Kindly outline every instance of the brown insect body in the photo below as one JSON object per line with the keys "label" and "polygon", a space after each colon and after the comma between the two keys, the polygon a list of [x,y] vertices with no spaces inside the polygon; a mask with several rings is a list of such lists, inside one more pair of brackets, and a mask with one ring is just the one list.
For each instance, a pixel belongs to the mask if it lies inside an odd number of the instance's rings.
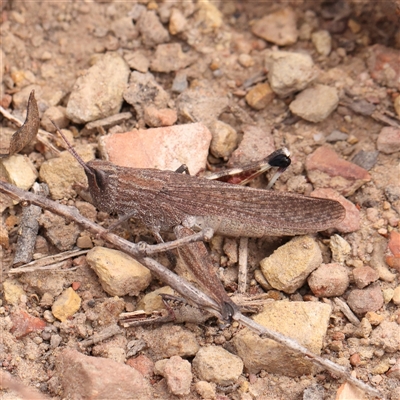
{"label": "brown insect body", "polygon": [[99,210],[124,216],[131,216],[138,219],[151,229],[165,231],[170,230],[178,224],[200,228],[208,227],[223,235],[237,237],[241,236],[256,237],[279,235],[292,235],[305,234],[325,230],[338,224],[345,217],[345,209],[338,201],[309,197],[293,193],[271,191],[233,185],[169,171],[163,171],[152,169],[139,169],[117,166],[107,161],[95,160],[85,164],[85,171],[89,181],[89,188],[94,204]]}

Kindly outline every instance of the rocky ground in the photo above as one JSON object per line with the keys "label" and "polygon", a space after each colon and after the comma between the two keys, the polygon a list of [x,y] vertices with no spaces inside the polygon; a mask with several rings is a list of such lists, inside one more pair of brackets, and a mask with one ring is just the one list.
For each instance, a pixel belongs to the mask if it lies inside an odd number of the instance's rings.
{"label": "rocky ground", "polygon": [[[293,206],[284,195],[285,191],[338,200],[346,208],[346,218],[329,231],[308,236],[249,239],[246,293],[242,295],[238,273],[238,240],[215,236],[208,245],[218,275],[235,302],[253,307],[253,318],[259,323],[288,336],[327,359],[352,370],[355,376],[381,392],[383,398],[400,399],[400,163],[400,36],[398,10],[395,2],[197,2],[73,3],[8,1],[1,4],[1,154],[6,154],[16,126],[11,120],[24,121],[30,93],[34,90],[42,125],[36,141],[17,154],[0,159],[0,177],[28,191],[37,182],[45,183],[51,199],[77,208],[83,216],[106,227],[116,219],[91,205],[81,186],[88,183],[82,168],[64,148],[50,120],[55,120],[85,162],[97,156],[122,166],[174,170],[185,163],[192,174],[251,163],[284,146],[291,151],[292,164],[275,185],[287,207],[287,220],[293,217]],[[155,278],[141,264],[112,248],[105,240],[48,211],[28,209],[39,217],[27,217],[27,204],[16,204],[0,193],[1,221],[2,296],[0,311],[1,398],[106,399],[364,399],[372,396],[355,390],[329,371],[317,369],[307,360],[233,323],[229,327],[194,310],[181,314],[175,309],[178,322],[128,326],[121,321],[121,314],[144,310],[137,318],[168,315],[158,293],[177,294]],[[18,237],[28,218],[39,219],[38,235],[29,227],[34,250],[31,258],[19,248]],[[118,235],[133,241],[155,242],[144,228],[131,221],[117,228]],[[259,177],[249,185],[265,189],[267,178]],[[159,254],[157,260],[170,267],[171,259]],[[174,272],[188,276],[179,260]]]}

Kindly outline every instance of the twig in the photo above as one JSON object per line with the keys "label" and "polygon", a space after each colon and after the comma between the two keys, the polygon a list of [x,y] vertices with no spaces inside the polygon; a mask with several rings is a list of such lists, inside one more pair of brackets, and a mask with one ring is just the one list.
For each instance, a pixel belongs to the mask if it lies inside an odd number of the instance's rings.
{"label": "twig", "polygon": [[[53,137],[53,135],[45,130],[41,129],[39,129],[38,133],[37,138],[41,143],[50,149],[56,154],[60,154],[60,151],[50,143],[48,139],[52,137]],[[0,113],[6,118],[13,123],[18,127],[21,127],[23,124],[23,122],[11,114],[11,113],[1,106],[0,107]]]}
{"label": "twig", "polygon": [[360,321],[351,310],[345,301],[337,297],[333,299],[333,300],[335,304],[342,312],[353,325],[358,326],[360,323]]}
{"label": "twig", "polygon": [[[47,256],[49,257],[44,257],[21,266],[17,268],[13,268],[12,270],[8,271],[8,274],[16,274],[26,272],[31,272],[40,269],[54,269],[58,267],[63,264],[59,263],[70,258],[79,256],[87,253],[90,250],[72,250],[74,251],[69,251],[55,255]],[[69,271],[72,269],[68,269]]]}
{"label": "twig", "polygon": [[83,348],[87,347],[92,345],[103,341],[119,333],[121,333],[121,329],[118,325],[114,324],[105,328],[100,332],[99,333],[95,333],[91,338],[79,342],[79,346]]}
{"label": "twig", "polygon": [[[38,221],[41,214],[41,208],[31,204],[30,206],[23,208],[21,225],[18,231],[18,237],[15,255],[13,262],[13,265],[17,266],[30,262],[33,256],[36,239],[39,229],[39,223]],[[47,185],[35,183],[33,187],[33,193],[46,196],[48,193]]]}
{"label": "twig", "polygon": [[[21,201],[23,200],[31,202],[57,214],[73,220],[84,228],[96,234],[100,234],[106,240],[120,250],[136,258],[152,272],[159,279],[170,286],[184,297],[200,307],[205,308],[220,319],[221,317],[221,307],[212,299],[204,293],[200,291],[183,278],[178,276],[151,258],[143,257],[138,249],[138,247],[122,238],[105,230],[104,228],[83,217],[75,208],[62,205],[48,199],[33,194],[20,189],[10,184],[0,181],[0,192],[4,193]],[[293,350],[302,354],[315,363],[344,378],[367,393],[374,396],[381,397],[380,392],[374,388],[351,376],[345,368],[314,354],[294,340],[272,331],[258,324],[254,321],[246,317],[238,311],[233,314],[233,319],[241,323],[261,336],[269,338]]]}
{"label": "twig", "polygon": [[247,283],[247,270],[248,248],[248,238],[246,237],[242,237],[240,238],[239,247],[239,258],[238,285],[238,293],[243,295],[246,291]]}

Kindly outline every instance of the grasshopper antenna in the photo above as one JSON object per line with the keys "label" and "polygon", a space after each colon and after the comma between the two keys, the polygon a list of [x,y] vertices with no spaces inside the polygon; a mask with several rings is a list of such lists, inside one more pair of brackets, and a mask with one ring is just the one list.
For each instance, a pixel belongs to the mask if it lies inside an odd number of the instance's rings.
{"label": "grasshopper antenna", "polygon": [[54,121],[50,119],[51,123],[53,124],[56,129],[57,133],[60,135],[66,144],[68,150],[84,169],[86,173],[92,176],[94,175],[94,173],[90,167],[85,163],[72,146]]}

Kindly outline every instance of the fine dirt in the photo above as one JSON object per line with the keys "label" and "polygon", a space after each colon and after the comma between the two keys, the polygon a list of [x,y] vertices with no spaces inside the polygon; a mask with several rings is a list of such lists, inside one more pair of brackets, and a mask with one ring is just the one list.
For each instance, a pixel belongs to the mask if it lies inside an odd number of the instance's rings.
{"label": "fine dirt", "polygon": [[[400,90],[398,69],[397,88],[372,79],[368,63],[372,46],[378,44],[400,51],[399,21],[395,2],[336,2],[336,7],[319,2],[291,1],[298,27],[312,19],[311,30],[329,30],[332,40],[332,50],[328,56],[320,55],[307,35],[280,50],[304,52],[311,55],[320,72],[319,82],[338,88],[340,104],[323,122],[312,123],[290,114],[288,107],[295,95],[275,99],[258,111],[246,103],[245,96],[254,83],[267,81],[264,51],[277,46],[256,37],[249,29],[257,19],[288,5],[277,2],[214,2],[223,19],[214,26],[213,16],[207,15],[202,23],[197,2],[154,2],[140,1],[141,5],[157,12],[166,28],[172,7],[179,9],[185,16],[187,27],[182,33],[170,36],[169,42],[179,44],[195,59],[186,70],[189,86],[204,85],[228,95],[230,105],[218,118],[236,129],[242,140],[244,125],[251,124],[271,128],[275,148],[288,147],[292,155],[292,165],[276,185],[276,189],[309,194],[313,188],[304,168],[306,157],[326,142],[327,136],[336,130],[347,134],[346,138],[329,143],[341,158],[351,161],[357,153],[376,151],[378,137],[387,120],[354,110],[348,103],[361,99],[375,105],[380,117],[387,111],[395,127],[400,127],[394,104]],[[51,106],[66,107],[76,80],[106,52],[116,52],[123,56],[140,49],[150,63],[154,56],[156,44],[143,43],[139,31],[127,37],[119,19],[132,15],[133,2],[30,2],[10,0],[2,3],[1,24],[1,70],[0,105],[24,121],[29,92],[35,88],[41,115]],[[89,317],[92,310],[88,302],[96,300],[96,314],[115,323],[121,311],[133,311],[144,294],[114,298],[103,291],[94,273],[81,257],[73,262],[77,270],[57,273],[43,271],[37,276],[36,285],[22,274],[13,275],[26,293],[14,305],[2,300],[1,313],[0,362],[4,370],[53,399],[66,398],[55,369],[59,353],[67,347],[77,348],[77,343],[102,329],[106,322],[99,322]],[[352,250],[346,261],[351,283],[343,298],[356,288],[352,274],[354,267],[369,266],[379,271],[378,284],[383,294],[384,304],[368,320],[366,331],[357,334],[341,311],[334,307],[321,355],[355,371],[358,378],[379,389],[386,398],[400,400],[400,339],[395,337],[393,347],[371,343],[371,332],[384,321],[400,325],[399,303],[392,302],[393,294],[400,284],[399,269],[390,268],[384,261],[391,233],[399,230],[399,151],[388,154],[381,152],[369,170],[371,180],[347,198],[359,208],[360,230],[340,235],[351,244]],[[335,399],[342,382],[327,372],[293,378],[261,372],[256,376],[243,371],[239,386],[229,391],[216,388],[216,399]],[[85,305],[79,312],[79,316],[62,323],[49,316],[53,300],[43,300],[43,293],[73,285]],[[8,272],[12,267],[22,207],[18,205],[4,210],[1,223],[7,230],[7,242],[1,248],[2,283],[9,278]],[[254,271],[259,268],[259,261],[288,240],[280,238],[249,241],[249,296],[266,292],[254,279]],[[47,322],[47,330],[34,332],[20,338],[10,333],[13,322],[11,315],[21,309]],[[218,322],[212,320],[198,326],[187,324],[201,345],[213,343],[219,345],[236,333],[233,327],[225,336],[218,331]],[[222,239],[215,239],[212,245],[214,261],[226,268],[224,283],[231,294],[237,287],[237,266],[229,264],[229,242],[222,254]],[[67,120],[65,128],[71,130],[76,142],[96,144],[98,136],[109,131],[90,129]],[[119,112],[130,111],[134,116],[120,123],[114,133],[147,127],[142,115],[125,101]],[[270,298],[303,301],[330,301],[317,298],[306,284],[293,295],[269,289]],[[128,329],[114,346],[123,348],[126,356],[127,342],[145,337],[160,328],[155,326]],[[178,94],[171,91],[176,72],[153,72],[156,80],[172,97],[168,105],[173,110]],[[39,142],[24,151],[38,169],[45,160],[55,156]],[[49,243],[46,228],[41,226],[35,252],[55,254],[60,251]],[[156,398],[179,398],[169,392],[158,374],[150,379]],[[126,225],[119,232],[132,240],[149,240],[150,236],[132,224],[133,231]],[[331,262],[329,235],[317,234],[325,263]],[[119,359],[100,348],[89,346],[80,352],[89,355]],[[74,205],[90,214],[93,210],[86,207],[80,197],[61,199],[64,204]],[[229,161],[209,155],[209,164],[218,167]],[[0,117],[1,129],[16,128],[4,117]],[[185,398],[202,399],[194,387],[195,376],[190,394]],[[107,225],[107,215],[94,212],[94,218]],[[160,359],[145,347],[141,353],[156,361]],[[3,390],[1,394],[3,399],[16,399],[16,394]],[[164,285],[154,280],[146,293]],[[261,178],[252,185],[265,188],[265,179]],[[188,122],[178,113],[178,124]],[[246,390],[257,380],[257,390]],[[95,237],[91,236],[92,243],[105,243]],[[165,256],[159,256],[160,262],[169,262]],[[24,100],[17,96],[25,92]]]}

